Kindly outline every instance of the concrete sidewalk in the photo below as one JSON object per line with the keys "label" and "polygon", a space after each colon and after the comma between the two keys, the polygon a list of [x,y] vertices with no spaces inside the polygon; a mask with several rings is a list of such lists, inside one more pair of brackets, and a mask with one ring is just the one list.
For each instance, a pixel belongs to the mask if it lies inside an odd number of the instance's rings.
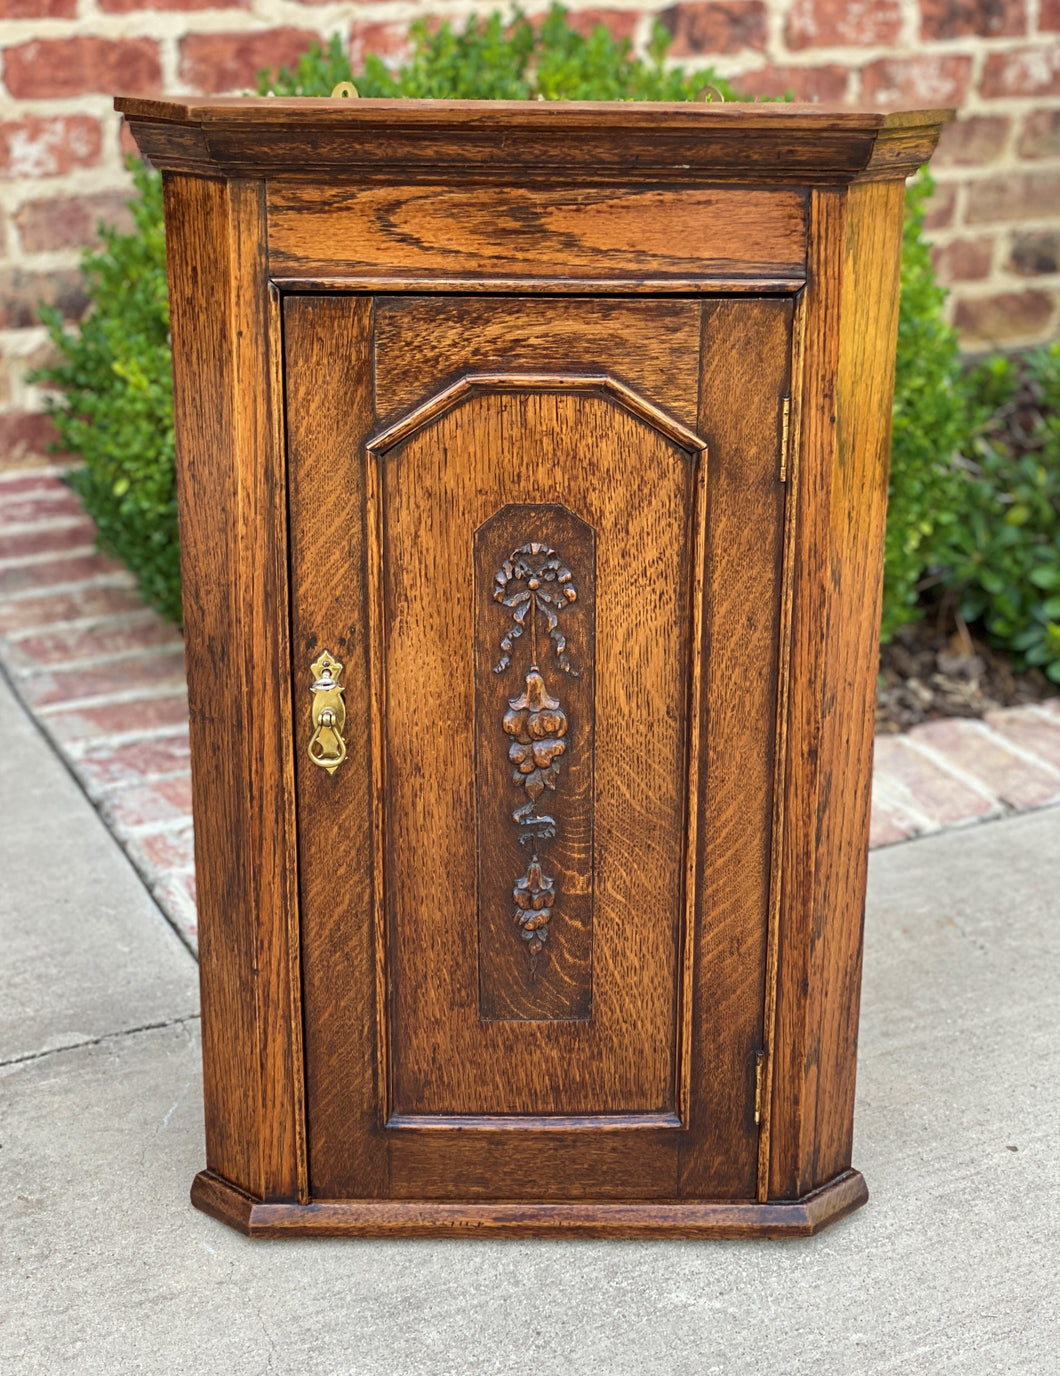
{"label": "concrete sidewalk", "polygon": [[1059,1369],[1060,1333],[1056,1303],[1060,1039],[1060,904],[1056,883],[1060,809],[898,845],[872,856],[855,1159],[873,1191],[869,1206],[814,1239],[799,1242],[325,1241],[250,1242],[191,1209],[186,1191],[203,1158],[195,966],[98,816],[43,738],[0,681],[0,1180],[5,1213],[0,1260],[0,1371],[5,1376],[216,1376],[449,1376],[454,1373],[728,1376],[870,1376],[881,1373],[1047,1374]]}

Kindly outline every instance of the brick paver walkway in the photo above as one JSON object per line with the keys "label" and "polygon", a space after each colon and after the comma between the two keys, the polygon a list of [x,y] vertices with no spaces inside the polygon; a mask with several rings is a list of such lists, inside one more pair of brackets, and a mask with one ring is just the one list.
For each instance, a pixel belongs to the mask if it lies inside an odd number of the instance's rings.
{"label": "brick paver walkway", "polygon": [[[191,946],[196,938],[187,705],[181,635],[140,603],[130,574],[94,550],[94,527],[55,470],[31,470],[0,475],[0,663],[21,698],[97,806],[171,921]],[[1060,698],[1047,703],[990,713],[985,721],[950,719],[928,722],[903,735],[877,737],[870,844],[878,846],[1011,813],[1060,803]]]}
{"label": "brick paver walkway", "polygon": [[96,805],[178,931],[193,946],[196,936],[187,703],[181,634],[140,602],[132,577],[118,564],[94,551],[95,530],[76,497],[53,470],[31,470],[0,475],[0,663],[20,696]]}

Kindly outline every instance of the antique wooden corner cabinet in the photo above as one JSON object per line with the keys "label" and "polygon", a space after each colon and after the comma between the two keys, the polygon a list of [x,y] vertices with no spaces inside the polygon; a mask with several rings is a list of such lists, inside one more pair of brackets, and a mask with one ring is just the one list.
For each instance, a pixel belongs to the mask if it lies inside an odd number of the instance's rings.
{"label": "antique wooden corner cabinet", "polygon": [[207,1159],[191,1195],[198,1206],[250,1234],[782,1235],[811,1233],[867,1198],[851,1149],[877,635],[904,178],[929,156],[947,111],[887,114],[821,106],[119,99],[141,151],[165,173],[201,939]]}

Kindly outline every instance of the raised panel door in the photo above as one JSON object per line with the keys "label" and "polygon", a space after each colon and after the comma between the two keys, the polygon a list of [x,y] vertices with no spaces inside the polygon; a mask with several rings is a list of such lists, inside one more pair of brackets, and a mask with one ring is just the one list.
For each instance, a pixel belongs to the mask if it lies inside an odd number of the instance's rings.
{"label": "raised panel door", "polygon": [[[310,1181],[313,1197],[446,1199],[753,1198],[756,1190],[755,1058],[763,1043],[784,500],[779,458],[790,349],[790,301],[308,296],[285,301],[286,412],[290,474],[300,887]],[[332,772],[310,757],[312,666],[325,649],[342,665],[347,756]]]}

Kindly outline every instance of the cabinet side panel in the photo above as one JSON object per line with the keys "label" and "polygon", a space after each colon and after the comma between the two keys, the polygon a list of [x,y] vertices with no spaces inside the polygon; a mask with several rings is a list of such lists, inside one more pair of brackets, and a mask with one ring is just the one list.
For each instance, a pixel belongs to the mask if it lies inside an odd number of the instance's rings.
{"label": "cabinet side panel", "polygon": [[270,315],[264,268],[264,194],[259,182],[215,182],[173,175],[166,186],[186,648],[191,724],[199,909],[208,1167],[248,1192],[264,1198],[296,1198],[300,1173],[300,1057],[289,945],[293,919],[293,784],[290,772],[283,456],[277,450],[279,396],[275,395],[275,360],[270,357]]}
{"label": "cabinet side panel", "polygon": [[837,398],[837,460],[830,515],[831,545],[828,632],[829,685],[822,743],[822,799],[828,800],[819,817],[819,848],[813,931],[823,934],[814,950],[818,1079],[813,1156],[803,1180],[803,1190],[817,1188],[850,1166],[871,794],[875,701],[899,290],[904,183],[887,181],[854,185],[848,195]]}
{"label": "cabinet side panel", "polygon": [[813,194],[801,435],[797,558],[793,607],[791,708],[789,716],[783,899],[778,961],[777,1056],[773,1083],[770,1197],[794,1197],[810,1191],[849,1165],[850,1157],[872,759],[873,693],[876,669],[902,214],[902,183],[881,182]]}
{"label": "cabinet side panel", "polygon": [[704,704],[698,905],[694,970],[691,1128],[689,1147],[682,1150],[682,1196],[739,1199],[753,1194],[758,1144],[754,1113],[755,1051],[762,1047],[765,956],[769,906],[772,790],[784,486],[780,480],[782,401],[788,382],[792,302],[775,300],[704,303],[700,428],[709,446],[704,648]]}
{"label": "cabinet side panel", "polygon": [[796,557],[793,571],[790,675],[782,859],[782,896],[777,951],[777,986],[770,1121],[769,1197],[790,1199],[804,1192],[803,1164],[811,1155],[817,1088],[817,1051],[810,1043],[810,973],[820,787],[821,722],[825,704],[829,555],[829,518],[836,449],[835,379],[837,371],[846,199],[842,191],[818,191],[812,196],[808,282],[803,299],[804,330],[801,379],[794,380],[799,403],[796,419],[800,428],[796,487]]}
{"label": "cabinet side panel", "polygon": [[[369,297],[288,297],[284,315],[292,567],[292,634],[296,771],[298,780],[300,886],[304,918],[302,938],[310,1179],[314,1197],[374,1197],[386,1193],[386,1150],[379,1133],[383,1092],[377,1047],[373,929],[372,764],[368,706],[370,699],[366,465],[364,445],[372,426],[372,304]],[[325,648],[344,665],[348,757],[332,774],[314,764],[306,753],[311,731],[311,664]]]}

